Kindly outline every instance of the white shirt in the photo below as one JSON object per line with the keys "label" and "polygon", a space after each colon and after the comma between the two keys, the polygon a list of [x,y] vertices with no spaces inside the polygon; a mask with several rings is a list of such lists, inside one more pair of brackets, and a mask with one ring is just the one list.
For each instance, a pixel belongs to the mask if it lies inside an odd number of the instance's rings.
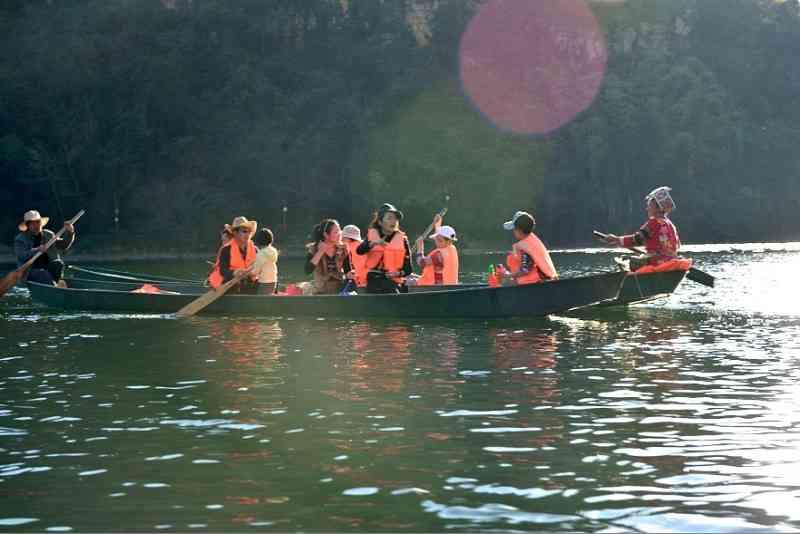
{"label": "white shirt", "polygon": [[269,246],[259,249],[257,253],[254,265],[254,273],[257,277],[259,283],[277,283],[277,267],[278,251],[271,244]]}

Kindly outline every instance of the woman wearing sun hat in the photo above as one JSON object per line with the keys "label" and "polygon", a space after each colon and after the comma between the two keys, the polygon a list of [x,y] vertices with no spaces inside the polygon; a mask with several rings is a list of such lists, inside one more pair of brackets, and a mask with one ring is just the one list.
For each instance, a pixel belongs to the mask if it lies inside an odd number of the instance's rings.
{"label": "woman wearing sun hat", "polygon": [[421,277],[416,280],[416,285],[420,286],[443,285],[457,285],[459,281],[459,262],[458,253],[454,243],[457,239],[455,230],[450,226],[441,224],[443,219],[438,213],[433,220],[435,232],[429,237],[435,241],[436,247],[430,254],[424,256],[424,242],[421,237],[417,242],[417,251],[416,260],[418,265],[423,269]]}
{"label": "woman wearing sun hat", "polygon": [[366,264],[367,256],[357,254],[357,249],[363,241],[360,229],[354,225],[346,225],[342,230],[342,239],[347,248],[350,255],[350,259],[351,265],[355,272],[355,282],[358,287],[365,287],[367,280],[367,271]]}
{"label": "woman wearing sun hat", "polygon": [[536,223],[532,215],[523,211],[517,211],[511,220],[504,223],[502,228],[512,231],[517,242],[513,245],[511,253],[507,256],[507,264],[510,271],[503,276],[506,281],[520,285],[540,282],[558,277],[557,273],[548,250],[537,236],[533,233]]}
{"label": "woman wearing sun hat", "polygon": [[[43,249],[45,244],[49,242],[55,235],[52,231],[44,229],[49,221],[49,217],[42,217],[38,211],[30,210],[24,214],[23,220],[18,226],[20,233],[15,237],[14,250],[18,268]],[[59,256],[59,252],[66,252],[71,247],[75,240],[75,230],[72,224],[67,222],[64,226],[67,238],[60,238],[49,248],[47,253],[41,255],[33,264],[27,274],[27,280],[44,284],[59,284],[65,266]]]}
{"label": "woman wearing sun hat", "polygon": [[[234,238],[221,248],[218,255],[217,261],[209,278],[209,285],[215,289],[243,271],[252,268],[256,259],[257,251],[252,239],[257,229],[257,222],[249,220],[245,217],[241,216],[235,218],[230,226]],[[238,285],[238,292],[247,293],[254,293],[257,288],[254,274],[242,280]]]}
{"label": "woman wearing sun hat", "polygon": [[677,229],[669,218],[669,214],[675,209],[676,205],[670,194],[671,187],[661,186],[650,192],[645,198],[646,208],[648,219],[635,234],[619,236],[610,233],[604,238],[608,244],[623,247],[645,246],[646,254],[642,256],[635,256],[631,258],[630,267],[634,271],[646,265],[655,266],[676,259],[681,245]]}

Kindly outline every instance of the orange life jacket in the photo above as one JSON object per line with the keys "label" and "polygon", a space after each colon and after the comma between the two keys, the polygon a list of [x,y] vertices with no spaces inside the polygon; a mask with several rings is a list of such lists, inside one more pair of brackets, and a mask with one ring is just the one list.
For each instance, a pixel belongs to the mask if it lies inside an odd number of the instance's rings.
{"label": "orange life jacket", "polygon": [[693,262],[691,259],[683,258],[677,258],[666,261],[656,264],[651,264],[645,265],[637,269],[634,273],[639,274],[658,272],[664,272],[681,270],[688,271],[692,266]]}
{"label": "orange life jacket", "polygon": [[358,287],[366,287],[367,268],[366,266],[368,255],[360,255],[356,253],[356,250],[361,243],[357,241],[347,242],[347,247],[349,251],[351,264],[356,273],[355,281]]}
{"label": "orange life jacket", "polygon": [[[386,245],[377,245],[372,247],[366,257],[366,266],[367,270],[381,270],[387,272],[397,272],[402,271],[406,252],[405,242],[406,240],[406,234],[398,230]],[[366,238],[370,241],[376,241],[382,239],[377,229],[369,228]],[[395,277],[391,280],[399,284],[404,282],[403,277]]]}
{"label": "orange life jacket", "polygon": [[230,247],[230,262],[229,269],[232,271],[239,269],[246,269],[252,266],[255,261],[257,251],[251,239],[247,243],[247,250],[244,258],[236,241],[232,241],[220,248],[214,268],[208,279],[210,286],[216,289],[225,282],[220,270],[220,256],[225,247]]}
{"label": "orange life jacket", "polygon": [[507,264],[511,273],[518,273],[522,264],[522,253],[526,253],[533,259],[534,267],[528,274],[516,279],[517,283],[521,285],[540,282],[544,279],[550,279],[557,278],[558,275],[549,253],[544,245],[541,241],[535,234],[531,233],[526,237],[513,245],[512,251],[507,258]]}
{"label": "orange life jacket", "polygon": [[[426,256],[429,258],[434,252],[439,251],[443,257],[442,276],[442,285],[455,285],[459,284],[459,259],[456,247],[452,243],[444,248],[438,248]],[[436,269],[433,263],[429,263],[423,267],[422,274],[416,285],[425,286],[435,285],[435,279]]]}

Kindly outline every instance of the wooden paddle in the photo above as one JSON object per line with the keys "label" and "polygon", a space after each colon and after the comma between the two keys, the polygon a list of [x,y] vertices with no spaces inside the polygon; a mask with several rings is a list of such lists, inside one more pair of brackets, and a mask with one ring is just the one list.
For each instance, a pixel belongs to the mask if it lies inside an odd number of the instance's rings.
{"label": "wooden paddle", "polygon": [[[419,236],[411,250],[412,257],[417,251],[417,244],[420,239],[425,239],[430,234],[434,227],[433,221],[426,229],[423,234]],[[437,213],[442,219],[447,212],[448,208],[446,206]]]}
{"label": "wooden paddle", "polygon": [[193,316],[224,295],[230,289],[236,285],[251,272],[252,268],[242,272],[220,286],[207,292],[183,307],[175,313],[177,317],[188,317]]}
{"label": "wooden paddle", "polygon": [[[19,282],[35,261],[51,247],[65,232],[65,228],[61,228],[44,246],[44,249],[38,252],[21,266],[6,275],[0,282],[0,297],[2,297],[8,290]],[[86,212],[82,209],[78,214],[67,222],[74,224]]]}
{"label": "wooden paddle", "polygon": [[[692,281],[699,283],[708,287],[714,287],[715,282],[715,278],[711,275],[693,267],[691,267],[687,274],[687,278]],[[647,255],[646,251],[635,247],[625,247],[629,250],[638,254]],[[596,230],[592,233],[601,240],[604,240],[609,236]]]}

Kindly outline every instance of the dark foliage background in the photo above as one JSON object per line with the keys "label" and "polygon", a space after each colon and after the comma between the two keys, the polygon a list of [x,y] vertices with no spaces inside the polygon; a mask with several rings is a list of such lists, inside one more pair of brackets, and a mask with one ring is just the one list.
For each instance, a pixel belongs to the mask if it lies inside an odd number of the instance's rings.
{"label": "dark foliage background", "polygon": [[4,0],[0,4],[0,213],[3,243],[10,244],[23,211],[34,207],[54,217],[54,227],[82,206],[90,211],[79,227],[84,245],[169,246],[188,249],[212,246],[221,224],[242,213],[275,228],[279,243],[304,238],[313,223],[325,215],[364,225],[372,208],[388,199],[405,209],[412,234],[424,228],[447,194],[451,196],[449,220],[470,243],[508,239],[497,226],[518,208],[534,210],[544,239],[554,246],[589,242],[591,229],[631,230],[642,221],[642,196],[656,185],[672,184],[680,209],[674,214],[686,241],[800,240],[798,169],[800,162],[800,15],[797,0],[634,0],[592,4],[607,34],[610,60],[604,86],[595,103],[574,122],[543,139],[498,132],[468,105],[458,82],[457,53],[460,35],[480,0]]}

